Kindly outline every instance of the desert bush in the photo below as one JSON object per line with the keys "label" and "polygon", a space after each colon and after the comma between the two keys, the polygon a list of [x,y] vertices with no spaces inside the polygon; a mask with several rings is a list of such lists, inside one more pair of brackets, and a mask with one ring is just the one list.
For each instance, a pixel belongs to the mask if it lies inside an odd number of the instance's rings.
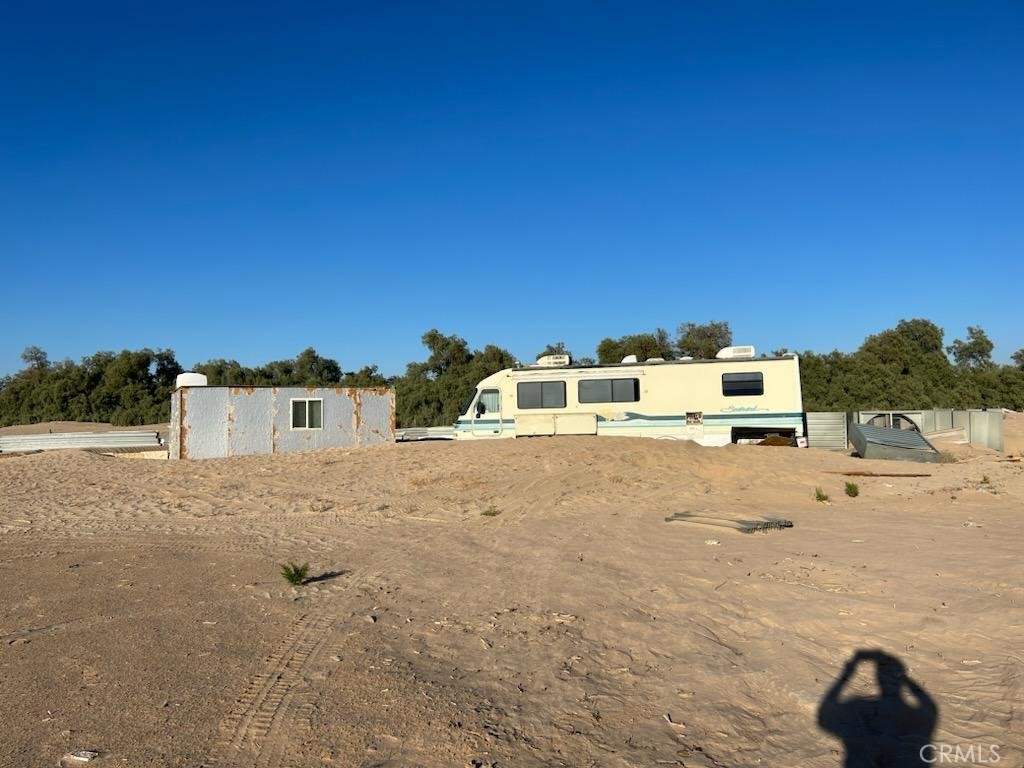
{"label": "desert bush", "polygon": [[829,502],[830,498],[828,494],[823,491],[820,487],[816,487],[815,492],[815,497],[816,501],[821,503],[825,503]]}
{"label": "desert bush", "polygon": [[852,482],[845,482],[845,492],[847,496],[853,498],[859,496],[859,488],[857,484]]}
{"label": "desert bush", "polygon": [[280,565],[280,571],[284,579],[289,583],[295,586],[300,586],[307,580],[310,567],[308,562],[300,566],[290,561],[289,563]]}

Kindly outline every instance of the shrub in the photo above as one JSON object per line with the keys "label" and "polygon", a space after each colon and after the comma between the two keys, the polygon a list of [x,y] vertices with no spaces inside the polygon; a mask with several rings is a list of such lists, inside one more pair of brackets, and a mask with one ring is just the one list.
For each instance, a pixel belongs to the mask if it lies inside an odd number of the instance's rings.
{"label": "shrub", "polygon": [[280,565],[280,571],[285,580],[289,583],[295,586],[299,586],[305,583],[309,574],[309,562],[300,566],[292,562]]}
{"label": "shrub", "polygon": [[816,487],[815,492],[815,497],[816,501],[823,503],[827,503],[830,499],[829,495],[824,492],[820,487]]}
{"label": "shrub", "polygon": [[500,511],[494,505],[490,505],[483,511],[481,513],[482,516],[493,517],[499,515]]}
{"label": "shrub", "polygon": [[845,491],[846,495],[852,498],[859,496],[859,488],[857,484],[852,482],[845,482]]}

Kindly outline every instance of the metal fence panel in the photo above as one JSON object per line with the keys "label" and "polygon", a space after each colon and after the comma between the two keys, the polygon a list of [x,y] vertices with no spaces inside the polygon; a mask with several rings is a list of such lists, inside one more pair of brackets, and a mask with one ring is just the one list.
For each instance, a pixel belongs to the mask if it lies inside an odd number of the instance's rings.
{"label": "metal fence panel", "polygon": [[142,430],[126,430],[122,431],[63,433],[52,433],[29,435],[7,435],[0,437],[0,452],[31,452],[45,450],[68,449],[109,449],[150,447],[158,450],[162,445],[158,432]]}
{"label": "metal fence panel", "polygon": [[847,450],[848,446],[847,423],[847,414],[843,412],[808,412],[806,415],[808,446],[815,448],[823,448],[833,450]]}

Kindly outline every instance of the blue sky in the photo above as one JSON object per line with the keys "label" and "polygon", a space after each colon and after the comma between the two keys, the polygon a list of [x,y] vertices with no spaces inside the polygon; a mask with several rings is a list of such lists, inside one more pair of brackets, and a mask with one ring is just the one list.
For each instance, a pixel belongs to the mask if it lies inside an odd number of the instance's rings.
{"label": "blue sky", "polygon": [[910,317],[928,317],[946,329],[947,344],[971,323],[987,329],[1001,362],[1024,344],[1024,4],[1017,2],[708,2],[698,3],[28,3],[6,7],[0,29],[0,328],[0,374],[18,370],[23,347],[39,344],[55,359],[141,346],[173,348],[184,365],[220,356],[251,364],[292,356],[310,344],[350,369],[374,362],[389,374],[426,355],[418,339],[430,327],[461,335],[475,347],[496,342],[526,360],[547,343],[563,339],[577,355],[591,354],[600,338],[714,319],[730,320],[737,343],[822,351],[855,349],[866,336]]}

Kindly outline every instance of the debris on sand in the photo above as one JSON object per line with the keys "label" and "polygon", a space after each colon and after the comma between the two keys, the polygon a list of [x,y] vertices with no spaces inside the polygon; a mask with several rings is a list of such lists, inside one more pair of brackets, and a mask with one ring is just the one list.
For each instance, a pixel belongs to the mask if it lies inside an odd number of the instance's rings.
{"label": "debris on sand", "polygon": [[66,753],[62,758],[59,764],[62,768],[65,766],[70,766],[94,760],[99,756],[99,752],[92,750],[78,750],[72,752]]}
{"label": "debris on sand", "polygon": [[765,518],[757,520],[735,520],[727,518],[695,515],[691,513],[683,513],[677,512],[665,518],[665,522],[684,522],[719,527],[731,528],[744,533],[765,532],[784,529],[793,527],[793,522],[782,518]]}

